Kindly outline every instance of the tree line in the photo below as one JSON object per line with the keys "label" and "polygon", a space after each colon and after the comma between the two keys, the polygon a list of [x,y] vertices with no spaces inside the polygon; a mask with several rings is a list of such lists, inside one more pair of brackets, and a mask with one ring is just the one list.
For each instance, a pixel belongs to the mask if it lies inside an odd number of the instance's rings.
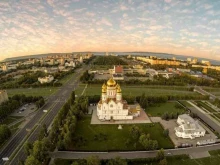
{"label": "tree line", "polygon": [[56,147],[61,150],[67,148],[73,139],[74,134],[77,122],[88,110],[88,98],[83,96],[78,98],[75,98],[75,93],[74,90],[71,94],[70,98],[68,100],[61,109],[56,116],[54,120],[51,128],[49,132],[49,134],[45,126],[43,126],[39,133],[37,142],[36,140],[33,145],[29,143],[25,143],[25,152],[28,156],[24,164],[27,165],[35,165],[47,163],[49,156],[49,151],[53,151]]}
{"label": "tree line", "polygon": [[26,96],[22,94],[20,95],[15,95],[11,97],[9,97],[9,100],[4,102],[0,105],[0,122],[3,122],[5,118],[9,115],[14,111],[23,105],[29,103],[35,103],[38,108],[39,108],[44,105],[45,102],[43,97],[41,96]]}
{"label": "tree line", "polygon": [[87,69],[80,78],[80,81],[84,83],[89,83],[87,82],[92,81],[95,76],[94,73],[89,74]]}
{"label": "tree line", "polygon": [[8,125],[0,125],[0,145],[2,145],[8,138],[9,140],[9,138],[11,135],[11,130],[6,126]]}
{"label": "tree line", "polygon": [[120,58],[116,56],[98,56],[93,63],[95,65],[128,65],[127,62],[126,62]]}
{"label": "tree line", "polygon": [[[220,87],[220,82],[216,80],[211,80],[203,78],[192,77],[192,76],[185,74],[181,74],[183,75],[176,75],[168,79],[160,75],[158,76],[154,76],[152,80],[151,79],[143,80],[137,79],[135,78],[123,81],[120,82],[121,85],[158,85],[177,86],[189,86],[187,85],[194,86],[194,85],[201,86]],[[87,83],[92,84],[101,84],[105,81],[104,80],[94,79],[89,79],[88,78]]]}
{"label": "tree line", "polygon": [[[157,163],[159,165],[168,165],[167,160],[163,149],[161,149],[157,151],[156,157],[143,158],[129,159],[123,159],[118,156],[114,157],[116,158],[108,159],[101,159],[97,156],[93,155],[94,156],[90,156],[85,159],[71,160],[65,161],[70,165],[126,165],[143,164],[153,164]],[[54,164],[57,165],[61,164],[62,161],[63,160],[58,158],[54,160]],[[188,158],[188,157],[184,155],[179,155],[181,156],[173,156],[174,159]]]}

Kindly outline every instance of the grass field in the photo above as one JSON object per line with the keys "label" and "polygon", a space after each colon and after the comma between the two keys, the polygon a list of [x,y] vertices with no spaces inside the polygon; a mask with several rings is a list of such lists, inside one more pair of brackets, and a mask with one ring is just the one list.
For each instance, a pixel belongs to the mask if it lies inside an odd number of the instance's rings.
{"label": "grass field", "polygon": [[[134,145],[135,141],[134,140],[130,138],[131,142],[127,145],[126,146],[126,141],[128,140],[130,136],[129,131],[132,125],[124,124],[122,130],[118,130],[118,125],[92,125],[90,124],[91,118],[89,115],[82,120],[77,121],[77,127],[75,133],[76,137],[74,138],[79,139],[80,136],[84,139],[79,142],[79,140],[75,140],[68,150],[87,151],[117,151],[122,150],[120,151],[135,150],[144,150],[144,149],[137,141],[136,149]],[[148,133],[151,135],[151,139],[157,140],[159,145],[159,148],[172,148],[174,147],[172,142],[171,142],[169,138],[165,138],[163,134],[163,129],[159,123],[154,123],[156,124],[136,124],[143,132],[144,133]],[[108,139],[102,139],[100,134],[104,135]],[[99,140],[95,140],[95,136],[99,136]],[[85,145],[80,145],[83,140],[84,144]]]}
{"label": "grass field", "polygon": [[187,107],[194,107],[186,101],[184,100],[180,100],[182,101],[178,101],[180,102]]}
{"label": "grass field", "polygon": [[59,81],[57,82],[64,84],[73,77],[75,73],[74,72],[72,73],[68,75],[67,75]]}
{"label": "grass field", "polygon": [[205,103],[204,103],[201,101],[195,101],[195,102],[200,104],[201,106],[207,110],[212,113],[214,112],[218,112],[216,111]]}
{"label": "grass field", "polygon": [[52,94],[58,90],[58,88],[53,87],[49,87],[47,88],[25,88],[11,89],[7,89],[7,92],[9,97],[17,94],[25,94],[27,96],[41,96],[46,97]]}
{"label": "grass field", "polygon": [[[125,95],[137,96],[143,94],[141,93],[145,92],[145,94],[150,96],[159,95],[181,95],[179,96],[188,95],[201,95],[199,94],[191,91],[187,91],[187,88],[168,87],[162,86],[163,87],[143,86],[121,86],[122,90],[122,94]],[[84,94],[85,95],[100,95],[101,93],[101,86],[103,85],[99,84],[101,85],[88,85],[88,86]],[[78,95],[81,94],[85,86],[85,84],[81,84],[76,90],[76,94]]]}
{"label": "grass field", "polygon": [[[220,159],[220,150],[215,150],[217,151],[211,151],[209,152],[211,156],[209,157],[197,159],[191,159],[187,156],[186,155],[181,157],[174,156],[168,157],[167,158],[168,165],[219,165]],[[66,165],[71,165],[73,161],[74,160],[55,159],[54,163],[56,164],[54,165],[61,165],[59,164]],[[154,165],[158,165],[158,163],[156,162],[152,162],[150,163],[146,161],[147,162],[141,162],[143,163],[137,162],[139,163],[132,162],[134,163],[128,163],[128,165],[147,165],[145,164]]]}
{"label": "grass field", "polygon": [[170,114],[170,113],[174,113],[179,112],[180,114],[186,111],[184,110],[186,109],[177,109],[175,106],[175,104],[178,102],[166,102],[168,103],[161,104],[154,107],[150,107],[146,109],[147,114],[150,116],[160,116],[164,114],[166,112]]}
{"label": "grass field", "polygon": [[8,125],[23,117],[24,116],[9,116],[0,124],[4,124]]}

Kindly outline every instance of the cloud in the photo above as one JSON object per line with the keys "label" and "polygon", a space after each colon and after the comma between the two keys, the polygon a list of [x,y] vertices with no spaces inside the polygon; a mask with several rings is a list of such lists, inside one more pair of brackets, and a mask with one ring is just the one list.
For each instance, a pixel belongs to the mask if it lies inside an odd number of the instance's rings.
{"label": "cloud", "polygon": [[156,25],[154,26],[150,26],[149,29],[155,31],[161,30],[165,28],[164,27],[160,25]]}
{"label": "cloud", "polygon": [[86,12],[86,15],[92,17],[94,17],[96,14],[92,12]]}
{"label": "cloud", "polygon": [[120,9],[121,11],[125,11],[129,9],[128,7],[122,4],[121,6],[120,4]]}
{"label": "cloud", "polygon": [[171,3],[172,0],[163,0],[167,3]]}
{"label": "cloud", "polygon": [[98,25],[102,24],[108,26],[112,26],[112,23],[108,20],[106,18],[102,18],[101,20],[97,22]]}
{"label": "cloud", "polygon": [[84,11],[88,9],[86,8],[78,8],[80,9],[75,9],[74,12],[79,13],[83,12]]}
{"label": "cloud", "polygon": [[128,16],[128,14],[124,13],[123,16],[123,18],[127,18]]}
{"label": "cloud", "polygon": [[[28,1],[24,0],[18,1],[1,1],[0,4],[0,53],[0,59],[4,53],[9,56],[16,55],[35,54],[43,52],[63,52],[77,50],[77,51],[88,49],[97,51],[109,49],[126,51],[129,50],[150,50],[174,52],[182,54],[186,53],[199,54],[208,49],[214,52],[219,52],[220,25],[220,21],[216,18],[220,13],[215,6],[218,6],[218,2],[214,3],[211,1],[198,1],[194,3],[189,0],[180,1],[168,0],[164,0],[162,4],[155,1],[137,1],[133,0],[113,1],[90,1],[86,2],[78,0],[67,0],[63,1],[55,0],[48,0],[44,2],[41,0]],[[194,51],[201,47],[200,52]]]}

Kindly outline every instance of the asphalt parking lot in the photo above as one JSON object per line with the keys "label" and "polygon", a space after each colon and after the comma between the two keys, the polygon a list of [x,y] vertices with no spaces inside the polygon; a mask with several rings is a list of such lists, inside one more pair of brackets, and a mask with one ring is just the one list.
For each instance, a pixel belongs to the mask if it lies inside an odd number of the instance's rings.
{"label": "asphalt parking lot", "polygon": [[33,103],[29,103],[31,104],[26,104],[22,106],[11,114],[11,116],[26,116],[32,112],[34,112],[37,108],[35,104]]}

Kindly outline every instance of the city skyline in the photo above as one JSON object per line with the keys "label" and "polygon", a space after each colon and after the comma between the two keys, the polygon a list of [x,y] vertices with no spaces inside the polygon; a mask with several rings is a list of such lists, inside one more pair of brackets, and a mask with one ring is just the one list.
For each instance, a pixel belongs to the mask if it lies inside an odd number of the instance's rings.
{"label": "city skyline", "polygon": [[214,0],[189,1],[159,0],[146,2],[142,0],[136,1],[129,0],[117,1],[91,1],[67,0],[63,2],[55,0],[49,0],[45,1],[37,0],[33,1],[21,0],[14,0],[9,2],[5,1],[0,1],[0,31],[0,60],[7,58],[34,54],[72,52],[80,51],[115,52],[123,51],[124,52],[139,51],[168,53],[172,54],[193,56],[217,60],[220,60],[220,29],[218,28],[220,24],[220,20],[217,19],[220,15],[218,8],[220,1]]}

